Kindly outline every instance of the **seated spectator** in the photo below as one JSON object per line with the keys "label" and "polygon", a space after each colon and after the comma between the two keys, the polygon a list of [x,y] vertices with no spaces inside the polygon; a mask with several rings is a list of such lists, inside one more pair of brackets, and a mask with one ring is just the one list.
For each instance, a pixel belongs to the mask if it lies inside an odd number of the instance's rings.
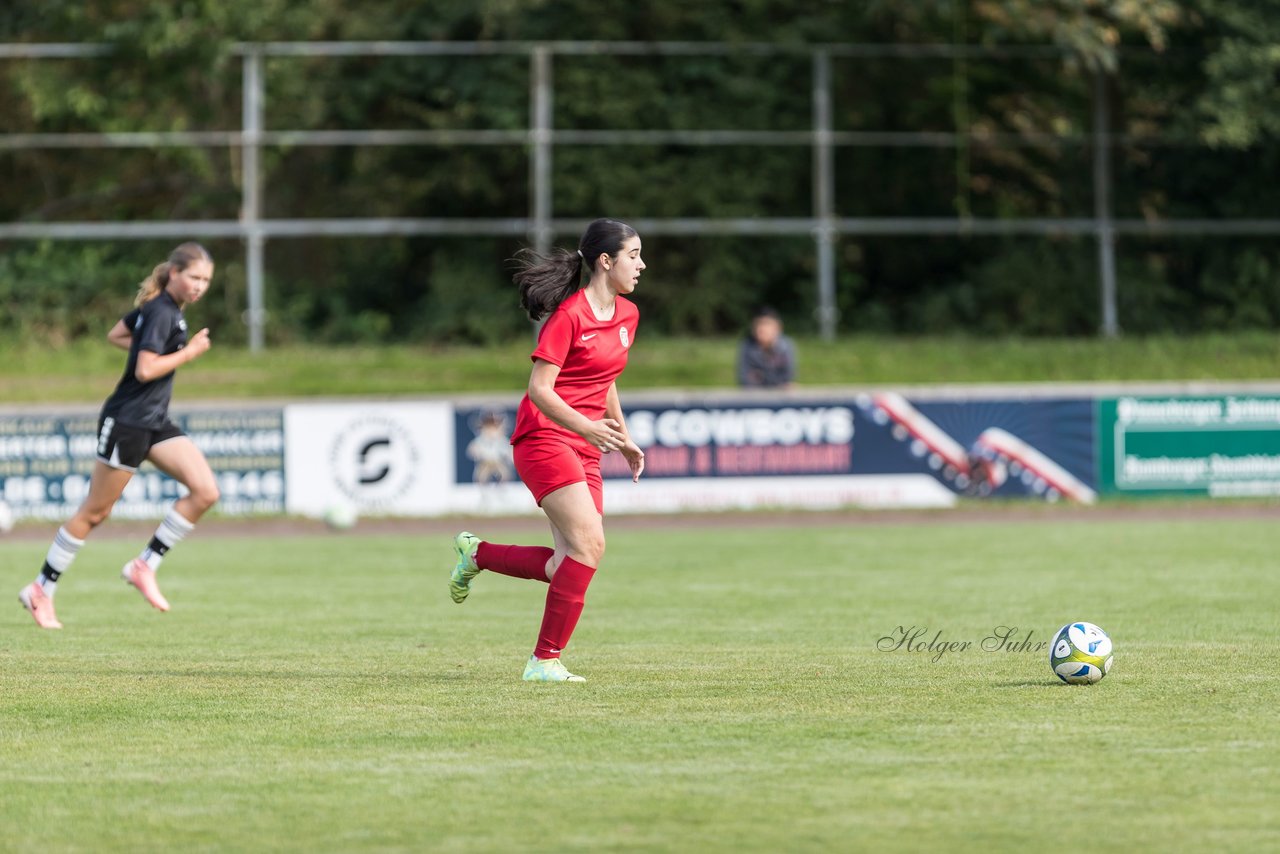
{"label": "seated spectator", "polygon": [[753,318],[750,330],[742,342],[738,356],[737,374],[739,385],[746,387],[763,387],[788,388],[794,383],[796,358],[794,345],[790,338],[782,333],[782,324],[777,312],[771,308],[766,307],[760,309]]}

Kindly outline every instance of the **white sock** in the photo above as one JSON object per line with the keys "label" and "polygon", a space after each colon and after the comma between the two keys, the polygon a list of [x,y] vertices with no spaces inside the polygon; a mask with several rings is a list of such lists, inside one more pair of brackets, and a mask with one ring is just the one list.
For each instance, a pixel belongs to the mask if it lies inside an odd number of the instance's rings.
{"label": "white sock", "polygon": [[194,530],[195,525],[180,514],[173,505],[169,510],[147,547],[142,552],[140,557],[154,571],[158,570],[166,552]]}
{"label": "white sock", "polygon": [[70,566],[85,540],[73,538],[64,527],[60,527],[49,549],[44,566],[35,581],[42,587],[46,595],[52,597],[56,591],[59,576]]}

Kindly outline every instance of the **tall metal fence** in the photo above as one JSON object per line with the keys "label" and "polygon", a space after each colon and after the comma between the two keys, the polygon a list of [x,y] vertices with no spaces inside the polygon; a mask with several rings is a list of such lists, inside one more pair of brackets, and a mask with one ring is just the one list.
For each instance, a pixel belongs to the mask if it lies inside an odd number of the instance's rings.
{"label": "tall metal fence", "polygon": [[[1098,73],[1092,91],[1092,126],[1088,135],[983,135],[985,145],[1090,145],[1092,152],[1093,216],[1085,218],[841,217],[837,211],[834,153],[838,147],[901,147],[954,148],[975,141],[970,132],[875,132],[834,130],[832,119],[832,58],[907,59],[1050,58],[1063,55],[1061,48],[834,44],[798,46],[696,42],[307,42],[303,43],[242,43],[233,48],[242,61],[243,93],[240,128],[216,131],[108,133],[0,134],[0,150],[135,148],[226,146],[240,149],[243,173],[240,212],[238,219],[152,222],[0,222],[0,240],[33,239],[70,240],[184,238],[239,238],[245,245],[248,341],[252,350],[262,350],[265,340],[264,254],[268,240],[300,237],[403,236],[522,236],[544,252],[557,234],[578,234],[586,222],[554,215],[551,160],[556,146],[661,144],[704,146],[805,147],[812,151],[812,211],[808,217],[658,218],[631,220],[642,233],[658,235],[808,235],[815,250],[817,322],[823,338],[832,339],[837,331],[835,243],[840,235],[877,236],[1085,235],[1096,239],[1101,334],[1117,335],[1115,240],[1119,235],[1280,235],[1280,219],[1116,219],[1111,208],[1111,151],[1126,138],[1110,132],[1106,79]],[[529,127],[519,130],[266,130],[264,101],[264,57],[477,56],[498,54],[529,56]],[[511,218],[265,218],[262,214],[263,178],[259,161],[263,146],[526,146],[531,197],[527,216]],[[810,65],[811,129],[803,130],[612,130],[556,129],[552,120],[555,57],[589,55],[720,56],[741,54],[807,56]],[[0,59],[75,59],[110,55],[111,46],[87,44],[2,44]]]}

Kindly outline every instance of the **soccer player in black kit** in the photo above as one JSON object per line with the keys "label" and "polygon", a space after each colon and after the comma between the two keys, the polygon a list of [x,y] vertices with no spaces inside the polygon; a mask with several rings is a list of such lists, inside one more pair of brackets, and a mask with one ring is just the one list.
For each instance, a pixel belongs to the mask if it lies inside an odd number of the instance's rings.
{"label": "soccer player in black kit", "polygon": [[175,369],[205,353],[211,345],[207,327],[189,338],[182,308],[200,299],[210,286],[214,262],[205,248],[191,242],[182,244],[141,283],[134,310],[123,317],[106,336],[111,343],[129,352],[125,372],[101,411],[98,429],[97,457],[87,496],[75,515],[58,530],[38,577],[20,592],[19,599],[42,629],[61,629],[53,604],[57,585],[92,529],[106,520],[135,471],[145,459],[186,487],[188,493],[176,501],[141,554],[123,567],[122,576],[156,609],[167,612],[169,604],[157,586],[155,575],[166,552],[192,531],[195,523],[219,498],[216,480],[202,452],[168,417]]}

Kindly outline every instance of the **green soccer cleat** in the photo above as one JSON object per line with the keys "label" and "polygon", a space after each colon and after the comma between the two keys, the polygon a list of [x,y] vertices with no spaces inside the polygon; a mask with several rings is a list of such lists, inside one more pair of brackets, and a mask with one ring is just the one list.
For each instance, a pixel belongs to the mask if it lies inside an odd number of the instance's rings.
{"label": "green soccer cleat", "polygon": [[458,534],[454,540],[454,548],[457,558],[456,567],[452,570],[449,585],[450,596],[455,603],[463,603],[469,594],[471,582],[480,570],[474,559],[474,554],[480,542],[479,537],[465,531]]}
{"label": "green soccer cleat", "polygon": [[523,680],[533,682],[586,682],[585,678],[571,673],[567,670],[559,658],[541,659],[531,655],[524,671]]}

